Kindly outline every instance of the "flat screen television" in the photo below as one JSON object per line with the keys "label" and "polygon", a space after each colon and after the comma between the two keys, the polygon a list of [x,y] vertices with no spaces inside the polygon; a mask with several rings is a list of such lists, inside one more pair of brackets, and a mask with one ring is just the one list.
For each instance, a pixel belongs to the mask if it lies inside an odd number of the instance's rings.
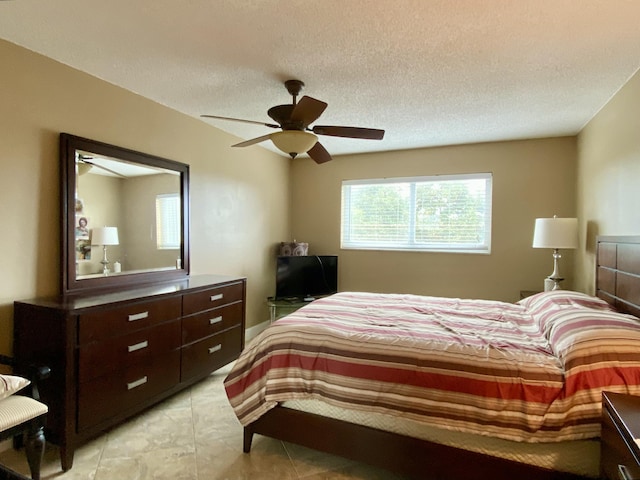
{"label": "flat screen television", "polygon": [[336,255],[312,255],[308,256],[277,256],[276,287],[275,300],[293,299],[300,300],[310,300],[317,297],[329,295],[337,292],[338,259]]}

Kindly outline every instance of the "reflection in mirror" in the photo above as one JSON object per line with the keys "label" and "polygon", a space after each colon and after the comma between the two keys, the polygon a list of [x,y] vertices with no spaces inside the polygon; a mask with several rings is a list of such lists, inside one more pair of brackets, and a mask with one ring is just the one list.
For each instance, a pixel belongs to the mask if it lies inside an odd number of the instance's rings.
{"label": "reflection in mirror", "polygon": [[[75,217],[76,267],[77,279],[100,275],[126,274],[138,271],[179,268],[182,262],[180,248],[180,173],[170,170],[133,163],[76,150],[76,208]],[[110,227],[111,236],[103,239],[104,227]]]}
{"label": "reflection in mirror", "polygon": [[117,286],[145,281],[151,281],[188,275],[188,166],[183,164],[61,133],[61,153],[65,174],[63,180],[63,218],[66,222],[63,261],[63,293],[96,288]]}

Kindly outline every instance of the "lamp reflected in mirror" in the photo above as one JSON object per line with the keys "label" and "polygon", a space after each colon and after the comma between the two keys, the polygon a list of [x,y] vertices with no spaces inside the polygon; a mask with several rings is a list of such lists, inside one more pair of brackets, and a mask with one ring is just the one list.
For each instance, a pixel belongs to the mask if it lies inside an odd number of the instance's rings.
{"label": "lamp reflected in mirror", "polygon": [[103,258],[100,262],[103,266],[103,275],[106,276],[109,274],[109,263],[107,256],[107,246],[119,244],[118,233],[117,227],[99,227],[91,229],[91,244],[97,246],[103,246]]}

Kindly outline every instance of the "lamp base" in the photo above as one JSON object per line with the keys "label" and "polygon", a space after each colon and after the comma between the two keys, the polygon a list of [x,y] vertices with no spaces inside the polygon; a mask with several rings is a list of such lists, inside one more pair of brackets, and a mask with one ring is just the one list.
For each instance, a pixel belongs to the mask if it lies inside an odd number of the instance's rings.
{"label": "lamp base", "polygon": [[108,276],[110,272],[109,267],[109,263],[111,262],[106,261],[102,261],[100,262],[103,266],[103,272],[102,272],[104,276]]}
{"label": "lamp base", "polygon": [[559,259],[561,258],[561,254],[559,253],[559,249],[555,248],[553,254],[554,266],[553,271],[551,275],[545,279],[545,291],[556,290],[561,290],[560,282],[565,279],[559,275]]}
{"label": "lamp base", "polygon": [[562,288],[560,284],[560,282],[564,280],[564,278],[557,277],[551,278],[553,277],[547,277],[544,282],[544,292],[548,291],[561,290]]}
{"label": "lamp base", "polygon": [[103,247],[103,258],[100,262],[103,266],[103,276],[108,276],[109,274],[109,263],[110,263],[107,258],[107,247],[105,244]]}

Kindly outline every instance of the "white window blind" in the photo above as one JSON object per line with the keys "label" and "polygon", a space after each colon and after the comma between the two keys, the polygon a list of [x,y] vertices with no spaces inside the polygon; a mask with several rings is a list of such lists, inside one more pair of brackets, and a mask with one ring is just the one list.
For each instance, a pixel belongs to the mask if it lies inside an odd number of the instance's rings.
{"label": "white window blind", "polygon": [[356,180],[342,181],[341,247],[347,249],[375,249],[441,251],[480,253],[490,253],[491,237],[491,215],[492,175],[488,173],[421,177]]}
{"label": "white window blind", "polygon": [[180,206],[180,198],[179,194],[161,194],[156,197],[156,230],[157,236],[156,240],[158,249],[176,249],[180,248],[181,239],[180,234],[181,215]]}

